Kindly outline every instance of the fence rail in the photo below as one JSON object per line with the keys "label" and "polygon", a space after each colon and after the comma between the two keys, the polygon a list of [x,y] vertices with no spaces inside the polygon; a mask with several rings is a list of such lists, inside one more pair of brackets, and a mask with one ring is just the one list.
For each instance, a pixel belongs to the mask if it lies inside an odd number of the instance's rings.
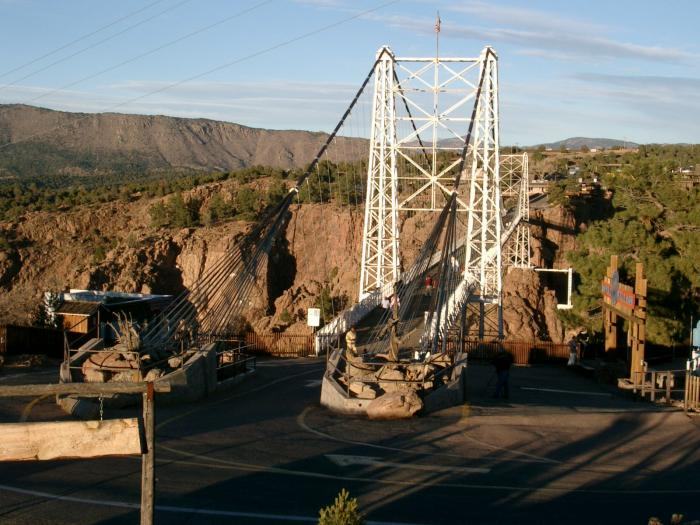
{"label": "fence rail", "polygon": [[489,360],[498,352],[504,350],[512,355],[514,360],[514,364],[524,365],[551,362],[559,362],[568,360],[569,356],[569,349],[568,345],[546,341],[489,341],[467,338],[464,342],[464,351],[469,355],[470,359],[478,359]]}
{"label": "fence rail", "polygon": [[646,362],[643,371],[632,372],[632,377],[633,393],[638,394],[644,399],[647,395],[650,401],[655,402],[658,398],[663,399],[665,403],[671,404],[674,397],[678,399],[681,395],[685,395],[687,382],[687,378],[684,370],[646,370]]}
{"label": "fence rail", "polygon": [[314,355],[314,338],[313,334],[299,334],[277,333],[260,334],[252,332],[247,332],[244,337],[246,349],[246,353],[261,354],[267,354],[279,357],[305,357]]}
{"label": "fence rail", "polygon": [[700,376],[696,375],[689,371],[686,371],[686,378],[684,402],[685,412],[692,410],[696,412],[700,412]]}

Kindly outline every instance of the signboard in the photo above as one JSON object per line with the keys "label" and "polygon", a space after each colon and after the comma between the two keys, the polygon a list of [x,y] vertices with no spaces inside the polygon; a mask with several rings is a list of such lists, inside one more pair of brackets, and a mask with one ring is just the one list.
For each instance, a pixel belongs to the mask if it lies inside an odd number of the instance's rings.
{"label": "signboard", "polygon": [[607,303],[614,307],[631,311],[635,309],[635,295],[633,287],[619,283],[619,274],[616,270],[613,274],[612,278],[605,277],[602,282],[602,292]]}
{"label": "signboard", "polygon": [[321,313],[319,308],[308,308],[307,313],[307,325],[311,327],[320,327],[320,314]]}
{"label": "signboard", "polygon": [[692,334],[692,340],[691,345],[694,347],[700,347],[700,322],[699,320],[695,328],[693,329]]}

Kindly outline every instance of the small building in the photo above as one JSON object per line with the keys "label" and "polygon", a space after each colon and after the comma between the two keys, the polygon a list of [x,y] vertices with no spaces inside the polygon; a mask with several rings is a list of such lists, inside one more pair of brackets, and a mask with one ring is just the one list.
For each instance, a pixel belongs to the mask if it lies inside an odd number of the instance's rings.
{"label": "small building", "polygon": [[65,301],[53,312],[58,320],[59,327],[65,331],[84,334],[94,331],[100,325],[100,303],[80,301]]}
{"label": "small building", "polygon": [[69,334],[69,339],[86,334],[111,340],[114,334],[108,327],[109,323],[113,325],[118,316],[123,315],[137,323],[143,324],[163,311],[172,301],[172,295],[162,295],[106,291],[71,289],[70,291],[56,294],[47,293],[46,303],[55,305],[50,308],[49,316],[57,319],[59,327]]}

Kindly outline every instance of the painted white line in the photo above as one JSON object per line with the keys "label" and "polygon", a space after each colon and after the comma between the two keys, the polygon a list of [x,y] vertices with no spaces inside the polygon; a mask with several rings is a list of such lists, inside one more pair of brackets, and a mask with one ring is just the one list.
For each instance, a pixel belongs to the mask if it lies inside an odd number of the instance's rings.
{"label": "painted white line", "polygon": [[[306,415],[314,407],[307,407],[298,415],[296,420],[299,427],[308,432],[328,440],[375,449],[402,453],[417,454],[425,456],[433,456],[457,458],[461,460],[465,459],[464,455],[456,454],[445,452],[423,451],[406,448],[395,447],[337,437],[314,428],[310,426],[306,423]],[[508,461],[523,462],[539,462],[547,461],[556,462],[553,460],[549,460],[528,454],[524,452],[512,451],[507,449],[503,449],[515,455],[527,456],[523,458],[515,458]],[[487,445],[492,448],[500,448],[489,444]]]}
{"label": "painted white line", "polygon": [[399,463],[383,461],[379,458],[373,457],[350,455],[327,454],[324,456],[337,465],[343,467],[358,465],[396,468],[435,472],[460,473],[489,473],[492,469],[477,467],[454,467],[448,466],[405,463]]}
{"label": "painted white line", "polygon": [[176,463],[212,469],[231,470],[286,475],[327,480],[335,480],[414,488],[416,487],[433,488],[437,487],[448,488],[504,491],[534,493],[552,493],[556,494],[569,493],[600,494],[700,494],[700,488],[682,489],[652,489],[648,490],[622,489],[580,489],[577,485],[534,487],[528,484],[524,486],[510,485],[501,485],[436,481],[432,479],[425,481],[417,479],[404,480],[384,479],[376,476],[368,477],[341,475],[335,475],[312,471],[294,470],[278,467],[242,463],[233,461],[206,457],[201,455],[186,452],[161,445],[160,448],[180,455],[205,460],[203,461],[175,460],[160,460],[165,463]]}
{"label": "painted white line", "polygon": [[315,388],[321,385],[322,384],[322,380],[320,379],[316,380],[308,380],[305,385],[305,387],[310,388]]}
{"label": "painted white line", "polygon": [[580,391],[575,391],[556,389],[543,388],[527,387],[520,387],[522,390],[537,391],[556,393],[572,394],[577,395],[586,395],[606,397],[609,397],[613,394],[607,393],[594,392]]}
{"label": "painted white line", "polygon": [[[291,515],[284,515],[263,513],[232,511],[212,509],[184,507],[165,505],[155,505],[155,511],[177,513],[221,516],[284,521],[318,523],[318,517]],[[141,504],[110,500],[101,500],[55,494],[39,491],[29,490],[0,484],[0,490],[37,497],[69,502],[139,510]],[[367,525],[418,525],[408,523],[376,521],[366,521]]]}

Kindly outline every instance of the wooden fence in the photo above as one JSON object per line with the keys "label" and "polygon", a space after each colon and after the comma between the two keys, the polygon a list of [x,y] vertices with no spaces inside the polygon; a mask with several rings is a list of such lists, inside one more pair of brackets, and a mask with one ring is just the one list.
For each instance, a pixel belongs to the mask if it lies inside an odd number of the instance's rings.
{"label": "wooden fence", "polygon": [[686,375],[684,402],[685,411],[693,410],[696,412],[700,412],[700,376],[695,375],[688,371]]}
{"label": "wooden fence", "polygon": [[248,332],[245,336],[245,352],[250,353],[267,354],[279,357],[305,357],[314,355],[314,338],[312,334],[301,334],[275,333],[261,334],[253,332]]}
{"label": "wooden fence", "polygon": [[63,357],[63,335],[62,331],[57,329],[14,325],[2,325],[0,328],[0,354],[44,354],[50,357]]}
{"label": "wooden fence", "polygon": [[510,353],[514,359],[514,363],[519,365],[544,363],[551,362],[563,362],[568,360],[569,356],[569,349],[568,345],[545,341],[487,341],[475,339],[465,339],[464,348],[468,354],[470,359],[489,360],[497,353],[502,350]]}

